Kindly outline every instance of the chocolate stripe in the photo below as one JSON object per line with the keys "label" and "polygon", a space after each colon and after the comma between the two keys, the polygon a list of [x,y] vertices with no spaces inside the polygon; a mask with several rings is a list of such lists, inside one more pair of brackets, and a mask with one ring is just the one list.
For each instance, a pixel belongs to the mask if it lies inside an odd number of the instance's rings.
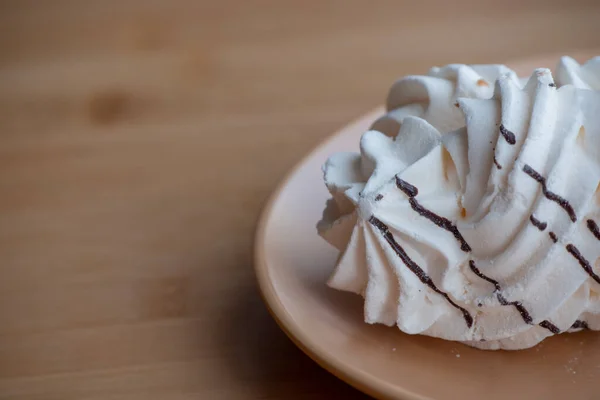
{"label": "chocolate stripe", "polygon": [[551,232],[548,233],[551,239],[554,243],[557,243],[558,239],[555,233],[551,231]]}
{"label": "chocolate stripe", "polygon": [[555,325],[549,321],[547,320],[545,320],[541,322],[540,321],[539,325],[547,329],[553,333],[555,334],[559,334],[560,333],[560,329]]}
{"label": "chocolate stripe", "polygon": [[387,226],[380,220],[374,216],[370,216],[369,222],[379,230],[387,242],[402,261],[419,279],[423,283],[437,293],[441,295],[455,308],[461,311],[468,327],[471,328],[473,324],[473,318],[467,310],[457,304],[450,298],[448,294],[439,289],[425,271],[414,262],[395,239]]}
{"label": "chocolate stripe", "polygon": [[499,282],[487,276],[480,272],[473,260],[470,260],[469,263],[471,270],[479,277],[493,284],[495,288],[494,294],[495,293],[497,298],[501,305],[506,306],[514,306],[520,314],[524,321],[528,324],[532,324],[533,319],[530,314],[522,304],[521,302],[517,301],[511,302],[507,301],[505,297],[500,293],[501,289]]}
{"label": "chocolate stripe", "polygon": [[577,260],[586,273],[591,277],[598,283],[600,283],[600,277],[596,274],[594,272],[589,262],[580,252],[573,244],[568,244],[566,247],[567,251]]}
{"label": "chocolate stripe", "polygon": [[587,227],[596,238],[596,239],[600,240],[600,229],[596,222],[591,219],[588,219],[587,222]]}
{"label": "chocolate stripe", "polygon": [[418,195],[418,188],[403,180],[396,176],[396,181],[397,187],[401,190],[410,198],[412,198]]}
{"label": "chocolate stripe", "polygon": [[[479,277],[493,284],[495,288],[495,293],[497,298],[501,305],[506,306],[510,305],[515,307],[520,314],[524,321],[528,324],[532,324],[533,319],[527,309],[523,306],[521,302],[517,301],[510,302],[500,293],[501,289],[499,282],[481,273],[475,264],[474,260],[470,260],[469,263],[471,270]],[[543,321],[538,324],[556,334],[560,333],[560,329],[550,322],[546,320]]]}
{"label": "chocolate stripe", "polygon": [[461,249],[465,252],[470,252],[471,248],[464,238],[462,236],[455,225],[448,219],[438,215],[422,206],[415,198],[418,193],[418,189],[414,186],[396,176],[396,181],[397,187],[405,193],[409,198],[409,202],[413,210],[417,212],[420,215],[428,219],[436,225],[452,233],[454,237],[458,240],[461,245]]}
{"label": "chocolate stripe", "polygon": [[501,170],[502,168],[502,167],[498,162],[495,155],[494,154],[493,161],[498,170]]}
{"label": "chocolate stripe", "polygon": [[497,291],[501,290],[499,283],[495,280],[489,277],[488,277],[482,273],[480,271],[473,260],[469,260],[469,264],[471,269],[476,275],[482,279],[492,283]]}
{"label": "chocolate stripe", "polygon": [[533,323],[533,319],[528,311],[522,304],[520,301],[516,301],[510,302],[505,299],[503,295],[499,292],[497,292],[496,295],[500,304],[504,306],[508,306],[510,305],[515,307],[520,314],[523,319],[527,324],[531,324]]}
{"label": "chocolate stripe", "polygon": [[514,133],[505,128],[503,124],[502,123],[499,127],[500,132],[507,142],[511,145],[512,145],[516,144],[516,140],[515,135]]}
{"label": "chocolate stripe", "polygon": [[547,224],[548,223],[542,222],[536,218],[532,215],[531,214],[530,219],[531,223],[541,231],[543,231],[547,228]]}
{"label": "chocolate stripe", "polygon": [[589,329],[589,327],[586,321],[578,320],[576,320],[571,327],[571,329]]}
{"label": "chocolate stripe", "polygon": [[573,208],[567,200],[556,194],[548,190],[546,183],[546,178],[543,177],[536,171],[530,166],[526,164],[523,168],[523,171],[532,178],[542,185],[542,191],[546,198],[557,203],[560,206],[567,212],[572,222],[576,222],[577,220],[576,214]]}

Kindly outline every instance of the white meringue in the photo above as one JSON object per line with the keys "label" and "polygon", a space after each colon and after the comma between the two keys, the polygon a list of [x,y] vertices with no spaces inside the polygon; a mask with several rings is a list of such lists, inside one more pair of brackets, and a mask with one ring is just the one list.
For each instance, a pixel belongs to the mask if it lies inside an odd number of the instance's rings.
{"label": "white meringue", "polygon": [[596,87],[600,62],[592,60],[580,67],[563,57],[556,85],[549,70],[537,69],[523,88],[516,74],[504,66],[477,66],[455,65],[432,69],[426,77],[410,76],[393,85],[387,103],[389,110],[360,141],[361,154],[335,153],[324,166],[324,178],[332,197],[318,226],[319,233],[342,253],[328,284],[334,288],[362,295],[365,299],[365,322],[395,325],[408,334],[424,334],[487,349],[520,349],[529,347],[554,334],[583,328],[600,329],[600,169],[600,91],[580,89]]}
{"label": "white meringue", "polygon": [[579,88],[596,90],[600,90],[600,56],[592,58],[582,65],[572,58],[564,55],[561,59],[557,68],[557,81],[562,85],[571,84]]}

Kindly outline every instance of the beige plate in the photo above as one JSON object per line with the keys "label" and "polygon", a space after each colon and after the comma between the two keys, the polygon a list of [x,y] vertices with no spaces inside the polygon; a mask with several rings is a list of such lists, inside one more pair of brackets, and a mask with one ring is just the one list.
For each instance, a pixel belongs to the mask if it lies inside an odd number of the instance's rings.
{"label": "beige plate", "polygon": [[[378,110],[367,115],[339,132],[322,144],[302,161],[275,192],[261,219],[256,238],[256,270],[263,297],[272,314],[281,327],[298,346],[327,370],[361,390],[378,398],[423,399],[459,398],[463,400],[522,399],[600,399],[600,334],[589,332],[560,335],[549,339],[533,349],[514,352],[499,351],[495,352],[476,350],[457,343],[420,336],[407,335],[394,328],[367,325],[363,322],[362,299],[355,295],[334,291],[325,285],[338,254],[316,234],[315,224],[320,219],[328,194],[322,182],[321,166],[329,155],[338,151],[357,151],[359,137],[382,110]],[[515,66],[521,73],[530,69],[531,63]],[[556,58],[550,62],[538,61],[533,64],[554,66]]]}

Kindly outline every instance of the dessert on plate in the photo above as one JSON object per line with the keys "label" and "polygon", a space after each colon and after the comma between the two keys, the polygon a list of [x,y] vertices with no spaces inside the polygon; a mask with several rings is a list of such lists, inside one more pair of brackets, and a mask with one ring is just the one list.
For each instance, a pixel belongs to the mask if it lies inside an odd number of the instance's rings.
{"label": "dessert on plate", "polygon": [[531,347],[550,336],[585,329],[600,330],[600,56],[582,64],[563,56],[555,70],[537,69],[527,78],[520,78],[505,65],[452,65],[431,69],[426,76],[407,76],[393,84],[387,99],[387,111],[360,140],[360,153],[334,153],[323,167],[325,183],[332,196],[317,227],[320,235],[341,252],[328,284],[333,288],[363,295],[365,322],[396,326],[405,333],[429,335],[485,349],[521,349]]}

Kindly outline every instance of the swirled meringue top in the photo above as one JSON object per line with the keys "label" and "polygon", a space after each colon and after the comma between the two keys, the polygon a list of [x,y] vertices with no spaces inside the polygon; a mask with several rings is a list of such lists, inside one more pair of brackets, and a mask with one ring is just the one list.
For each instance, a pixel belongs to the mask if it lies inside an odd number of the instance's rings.
{"label": "swirled meringue top", "polygon": [[432,69],[427,76],[409,76],[394,83],[387,100],[388,111],[360,141],[361,154],[345,153],[333,154],[324,167],[325,182],[332,195],[318,227],[319,233],[342,253],[329,282],[330,287],[360,294],[365,298],[365,322],[398,326],[403,332],[434,336],[488,349],[517,349],[529,347],[551,335],[582,328],[600,329],[600,116],[600,91],[590,90],[600,85],[600,64],[598,57],[579,67],[572,59],[562,58],[555,83],[549,69],[536,69],[523,87],[513,71],[499,65],[479,66],[453,65]]}

